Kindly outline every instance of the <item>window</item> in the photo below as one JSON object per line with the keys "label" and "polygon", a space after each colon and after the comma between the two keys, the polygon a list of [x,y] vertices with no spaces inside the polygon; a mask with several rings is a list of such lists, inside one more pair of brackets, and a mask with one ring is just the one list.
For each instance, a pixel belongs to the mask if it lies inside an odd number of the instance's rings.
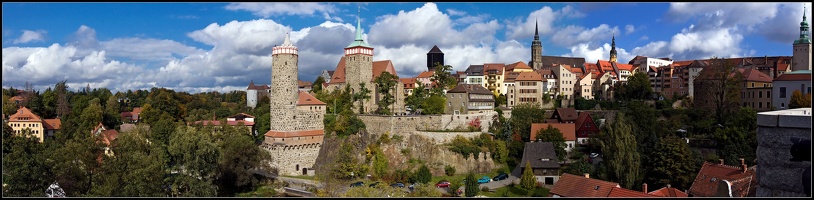
{"label": "window", "polygon": [[759,94],[758,98],[763,98],[762,95],[763,97],[762,92],[763,91],[759,91],[759,93],[757,94]]}
{"label": "window", "polygon": [[780,98],[786,98],[786,87],[780,87],[779,91],[780,95],[779,93]]}

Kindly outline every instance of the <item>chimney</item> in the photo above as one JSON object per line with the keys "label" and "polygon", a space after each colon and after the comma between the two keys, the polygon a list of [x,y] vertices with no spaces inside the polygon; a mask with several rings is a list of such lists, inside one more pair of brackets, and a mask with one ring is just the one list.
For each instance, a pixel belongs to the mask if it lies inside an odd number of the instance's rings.
{"label": "chimney", "polygon": [[645,183],[643,183],[643,192],[646,193],[648,192],[647,184]]}
{"label": "chimney", "polygon": [[584,173],[584,177],[586,178],[590,178],[590,174],[588,173]]}
{"label": "chimney", "polygon": [[747,169],[747,165],[745,163],[744,158],[740,158],[741,163],[742,173],[746,173]]}
{"label": "chimney", "polygon": [[719,159],[719,165],[724,165],[724,159]]}
{"label": "chimney", "polygon": [[671,184],[667,184],[666,186],[667,188],[671,188]]}

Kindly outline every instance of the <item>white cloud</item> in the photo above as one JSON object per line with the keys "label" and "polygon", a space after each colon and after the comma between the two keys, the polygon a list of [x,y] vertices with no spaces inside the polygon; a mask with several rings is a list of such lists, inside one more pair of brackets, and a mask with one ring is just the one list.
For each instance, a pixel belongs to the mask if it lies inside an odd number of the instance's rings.
{"label": "white cloud", "polygon": [[500,27],[496,20],[483,23],[472,23],[461,31],[455,30],[452,25],[452,21],[448,15],[440,12],[435,3],[426,3],[421,7],[411,11],[400,11],[395,15],[385,15],[378,18],[376,23],[371,26],[369,33],[370,40],[367,42],[373,45],[382,45],[388,48],[397,48],[405,44],[414,44],[428,49],[434,45],[444,46],[458,44],[467,44],[490,43],[494,41],[494,34]]}
{"label": "white cloud", "polygon": [[625,34],[629,34],[634,32],[636,30],[634,26],[632,25],[626,25],[625,28]]}
{"label": "white cloud", "polygon": [[279,2],[274,3],[231,3],[225,7],[228,10],[243,10],[251,12],[255,15],[266,18],[277,15],[305,15],[312,16],[319,12],[326,20],[333,20],[342,21],[337,17],[333,17],[329,15],[336,12],[337,8],[333,5],[322,3],[301,3]]}
{"label": "white cloud", "polygon": [[[609,60],[611,47],[610,43],[606,43],[596,48],[592,48],[593,45],[586,43],[582,43],[570,48],[570,52],[561,56],[572,57],[581,57],[585,58],[585,61],[589,63],[594,63],[598,60]],[[621,63],[626,63],[634,57],[635,55],[628,53],[625,49],[617,47],[617,61]]]}
{"label": "white cloud", "polygon": [[47,33],[46,31],[42,30],[34,30],[36,31],[28,30],[24,30],[21,32],[23,32],[21,36],[13,41],[14,44],[18,44],[31,42],[38,41],[44,41],[44,38]]}
{"label": "white cloud", "polygon": [[693,32],[691,31],[684,31],[673,36],[669,46],[670,51],[676,55],[678,59],[704,59],[712,56],[723,57],[733,57],[738,56],[741,51],[739,45],[743,38],[744,37],[731,29],[721,28],[723,29],[711,30],[705,30]]}
{"label": "white cloud", "polygon": [[465,16],[467,13],[465,11],[461,11],[454,9],[447,9],[447,12],[452,16]]}
{"label": "white cloud", "polygon": [[545,6],[538,10],[532,12],[524,19],[508,20],[506,33],[507,39],[512,39],[524,41],[528,40],[528,38],[532,38],[535,32],[535,27],[537,27],[539,34],[544,35],[553,32],[554,28],[554,20],[562,18],[576,18],[583,17],[586,15],[569,5],[568,5],[557,11],[554,11],[551,7]]}
{"label": "white cloud", "polygon": [[610,41],[611,37],[607,36],[612,36],[614,32],[618,32],[620,28],[616,27],[611,27],[606,24],[602,24],[597,27],[587,30],[583,27],[579,26],[570,25],[556,32],[552,36],[551,41],[555,44],[566,47],[570,47],[580,43],[587,43],[598,44],[598,43]]}
{"label": "white cloud", "polygon": [[221,26],[216,23],[212,23],[203,29],[194,31],[186,35],[196,41],[213,46],[222,51],[232,51],[242,54],[265,55],[269,55],[273,46],[277,44],[282,44],[285,33],[290,31],[291,28],[277,23],[271,20],[265,19],[260,19],[249,21],[232,21]]}
{"label": "white cloud", "polygon": [[116,38],[111,40],[102,42],[100,43],[103,49],[107,52],[109,56],[116,57],[123,57],[137,60],[154,61],[167,61],[174,58],[186,56],[192,54],[202,54],[206,51],[194,47],[188,46],[172,40],[162,40],[150,38]]}
{"label": "white cloud", "polygon": [[[763,36],[772,41],[787,43],[792,42],[798,35],[799,26],[803,13],[803,7],[811,8],[811,3],[671,3],[670,7],[666,15],[674,21],[681,22],[692,19],[696,19],[693,23],[699,31],[708,30],[713,30],[723,28],[728,28],[740,34],[756,33]],[[807,8],[805,16],[811,16],[811,11]]]}
{"label": "white cloud", "polygon": [[669,43],[664,41],[657,41],[649,43],[646,45],[641,47],[637,47],[632,50],[633,55],[640,55],[648,57],[668,57],[673,58],[673,53],[670,52],[668,47]]}

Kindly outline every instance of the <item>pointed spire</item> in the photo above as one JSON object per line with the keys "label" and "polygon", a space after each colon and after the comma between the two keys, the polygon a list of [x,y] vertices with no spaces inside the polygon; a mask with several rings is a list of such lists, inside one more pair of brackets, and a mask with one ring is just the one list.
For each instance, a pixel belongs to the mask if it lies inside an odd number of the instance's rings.
{"label": "pointed spire", "polygon": [[613,31],[612,36],[612,47],[615,48],[615,31]]}
{"label": "pointed spire", "polygon": [[538,30],[538,23],[536,19],[535,22],[535,40],[538,40],[539,39]]}
{"label": "pointed spire", "polygon": [[348,47],[350,47],[361,46],[370,48],[370,46],[365,42],[364,41],[361,27],[360,18],[360,6],[357,8],[359,9],[357,15],[357,21],[356,34],[355,41],[351,43]]}
{"label": "pointed spire", "polygon": [[283,46],[292,46],[291,42],[290,41],[290,37],[288,32],[287,31],[284,41]]}

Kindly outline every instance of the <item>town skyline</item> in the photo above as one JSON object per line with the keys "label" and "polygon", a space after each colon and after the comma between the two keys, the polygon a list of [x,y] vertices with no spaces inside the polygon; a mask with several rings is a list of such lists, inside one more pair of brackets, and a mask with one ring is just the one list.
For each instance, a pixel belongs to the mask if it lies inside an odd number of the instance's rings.
{"label": "town skyline", "polygon": [[[791,56],[791,44],[798,35],[804,5],[806,18],[811,16],[811,3],[722,3],[712,6],[708,3],[621,3],[617,4],[533,3],[357,3],[179,4],[81,4],[3,3],[3,87],[23,88],[28,81],[37,90],[43,90],[64,79],[73,90],[88,86],[95,88],[103,87],[119,92],[160,87],[195,93],[199,92],[244,90],[250,81],[259,84],[270,84],[271,68],[271,47],[281,44],[286,32],[290,32],[292,42],[301,49],[299,80],[313,81],[322,70],[333,70],[342,55],[343,48],[353,42],[357,13],[360,18],[365,40],[374,48],[374,60],[391,60],[401,78],[412,77],[425,70],[426,53],[436,44],[446,54],[446,65],[453,65],[453,71],[464,71],[470,64],[528,62],[531,58],[531,43],[536,21],[540,31],[543,55],[582,57],[588,62],[608,59],[611,37],[615,37],[619,61],[625,63],[637,55],[652,57],[669,57],[675,60],[705,59],[709,57]],[[64,17],[57,12],[45,16],[19,17],[15,14],[58,10],[65,11],[71,8],[93,10],[130,9],[115,13],[99,12],[80,17],[41,22],[42,17]],[[133,17],[127,13],[154,9],[162,19],[142,20],[156,16]],[[131,26],[109,25],[104,20],[130,21]],[[485,9],[511,9],[517,11],[500,14]],[[737,15],[744,9],[753,14],[745,18]],[[404,32],[400,27],[425,26]],[[641,18],[641,14],[655,16],[650,19]]]}

